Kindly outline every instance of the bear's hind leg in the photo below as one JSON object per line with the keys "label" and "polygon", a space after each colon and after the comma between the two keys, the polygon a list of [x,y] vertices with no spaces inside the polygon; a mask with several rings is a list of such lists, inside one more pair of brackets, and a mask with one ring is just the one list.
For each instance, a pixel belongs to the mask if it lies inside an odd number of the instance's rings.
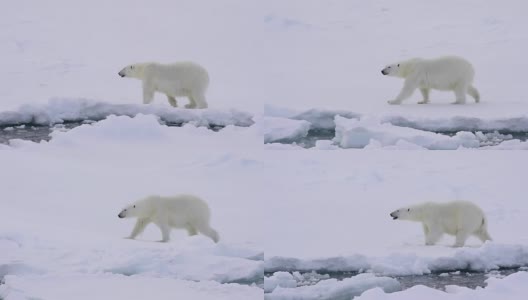
{"label": "bear's hind leg", "polygon": [[454,91],[456,97],[456,101],[451,104],[465,104],[466,100],[466,94],[468,90],[467,86],[459,86],[461,87],[457,87]]}
{"label": "bear's hind leg", "polygon": [[189,236],[193,236],[198,234],[197,230],[192,225],[188,224],[187,224],[185,228],[186,228],[187,231]]}
{"label": "bear's hind leg", "polygon": [[189,99],[189,103],[185,105],[185,108],[187,108],[191,109],[196,108],[197,105],[193,97],[191,96],[189,96],[188,99]]}
{"label": "bear's hind leg", "polygon": [[463,247],[467,239],[470,235],[467,231],[463,230],[459,230],[456,235],[456,240],[454,246],[455,247]]}
{"label": "bear's hind leg", "polygon": [[492,239],[491,237],[485,228],[482,228],[478,230],[474,235],[482,241],[483,243],[489,240],[491,241]]}
{"label": "bear's hind leg", "polygon": [[474,98],[476,103],[479,103],[480,101],[480,96],[478,91],[474,86],[470,85],[467,90],[467,92],[470,96]]}
{"label": "bear's hind leg", "polygon": [[219,235],[217,231],[212,228],[211,228],[209,224],[201,224],[193,226],[199,231],[199,232],[206,236],[210,238],[216,243],[218,243],[219,239]]}
{"label": "bear's hind leg", "polygon": [[423,100],[417,103],[420,104],[425,104],[429,103],[429,97],[430,89],[426,88],[420,88],[420,91],[423,97]]}
{"label": "bear's hind leg", "polygon": [[177,102],[175,98],[175,97],[168,95],[167,94],[168,102],[169,102],[171,106],[176,107],[177,107]]}
{"label": "bear's hind leg", "polygon": [[193,95],[193,99],[194,99],[196,103],[196,107],[200,109],[204,109],[208,107],[208,105],[205,98],[202,94],[195,94],[197,95]]}
{"label": "bear's hind leg", "polygon": [[159,226],[162,236],[162,240],[159,241],[161,242],[168,242],[170,239],[170,228],[168,224],[164,223],[163,223],[156,224]]}

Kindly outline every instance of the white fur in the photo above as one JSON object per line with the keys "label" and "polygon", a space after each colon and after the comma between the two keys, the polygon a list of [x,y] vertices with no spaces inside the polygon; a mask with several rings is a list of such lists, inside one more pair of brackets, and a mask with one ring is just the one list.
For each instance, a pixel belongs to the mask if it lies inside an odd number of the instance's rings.
{"label": "white fur", "polygon": [[153,63],[139,63],[127,66],[118,73],[121,77],[130,77],[142,80],[143,86],[143,103],[147,104],[152,102],[155,92],[165,93],[171,106],[177,107],[176,97],[183,96],[189,98],[189,103],[184,107],[189,108],[208,108],[205,95],[209,82],[209,77],[207,71],[201,66],[192,62],[180,62],[169,64]]}
{"label": "white fur", "polygon": [[404,86],[398,96],[393,100],[388,101],[389,104],[400,104],[406,99],[410,97],[417,88],[422,92],[423,100],[418,104],[424,104],[429,103],[429,94],[431,89],[446,91],[454,91],[457,100],[452,104],[464,104],[466,101],[466,93],[474,98],[477,103],[481,100],[478,90],[472,85],[474,77],[474,70],[472,65],[466,60],[462,58],[454,56],[447,56],[434,59],[426,59],[416,58],[386,66],[382,71],[383,75],[405,78]]}
{"label": "white fur", "polygon": [[390,214],[393,219],[397,219],[414,221],[422,223],[425,236],[425,241],[426,245],[433,245],[441,238],[444,233],[456,236],[455,247],[462,247],[469,236],[474,235],[482,241],[492,240],[487,230],[487,220],[482,210],[476,205],[467,201],[451,201],[453,202],[439,203],[427,202],[402,208],[395,211]]}
{"label": "white fur", "polygon": [[118,216],[121,218],[137,218],[137,222],[129,238],[133,239],[143,232],[146,226],[151,223],[155,224],[160,228],[162,235],[162,242],[167,242],[170,238],[170,232],[171,228],[182,228],[187,229],[189,235],[203,234],[212,239],[215,243],[219,241],[219,234],[209,226],[210,218],[210,211],[208,205],[204,201],[197,197],[190,195],[179,195],[171,197],[150,196],[130,204],[121,211]]}

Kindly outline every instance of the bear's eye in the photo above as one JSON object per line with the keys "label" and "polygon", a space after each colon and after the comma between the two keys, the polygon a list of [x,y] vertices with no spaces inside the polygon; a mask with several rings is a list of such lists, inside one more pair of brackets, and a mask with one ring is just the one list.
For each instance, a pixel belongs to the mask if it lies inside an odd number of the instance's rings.
{"label": "bear's eye", "polygon": [[131,66],[131,69],[134,69],[134,66]]}
{"label": "bear's eye", "polygon": [[410,208],[409,207],[408,212],[410,212]]}
{"label": "bear's eye", "polygon": [[137,207],[135,206],[134,204],[133,208]]}
{"label": "bear's eye", "polygon": [[401,64],[396,65],[399,67],[400,65]]}

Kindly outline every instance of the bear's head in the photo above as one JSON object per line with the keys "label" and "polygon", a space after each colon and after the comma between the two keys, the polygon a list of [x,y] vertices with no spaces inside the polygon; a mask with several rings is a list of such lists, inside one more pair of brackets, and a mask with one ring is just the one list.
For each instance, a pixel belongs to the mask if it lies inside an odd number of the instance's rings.
{"label": "bear's head", "polygon": [[118,73],[119,76],[123,77],[127,77],[140,78],[142,70],[142,66],[138,64],[133,64],[128,66],[127,66],[120,71]]}
{"label": "bear's head", "polygon": [[404,220],[417,221],[417,216],[418,218],[417,211],[419,209],[411,206],[407,207],[401,208],[390,213],[390,215],[393,219],[394,220],[401,219],[399,220]]}
{"label": "bear's head", "polygon": [[401,69],[400,67],[401,63],[397,63],[395,64],[388,65],[383,69],[382,69],[381,73],[384,75],[392,76],[397,77],[402,77],[401,73]]}
{"label": "bear's head", "polygon": [[129,218],[136,217],[134,218],[142,217],[142,213],[141,204],[135,203],[125,207],[118,215],[119,218]]}

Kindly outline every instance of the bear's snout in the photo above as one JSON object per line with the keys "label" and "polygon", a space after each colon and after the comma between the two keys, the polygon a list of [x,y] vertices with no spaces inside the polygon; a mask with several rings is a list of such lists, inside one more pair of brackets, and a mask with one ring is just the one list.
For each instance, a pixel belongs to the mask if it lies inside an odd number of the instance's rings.
{"label": "bear's snout", "polygon": [[393,219],[394,220],[398,219],[398,215],[397,217],[396,212],[392,212],[391,214],[390,212],[390,215]]}
{"label": "bear's snout", "polygon": [[382,71],[381,69],[381,73],[384,75],[387,75],[389,73],[385,70],[387,69],[383,69]]}
{"label": "bear's snout", "polygon": [[121,71],[117,74],[121,77],[125,77],[125,74]]}
{"label": "bear's snout", "polygon": [[123,212],[122,212],[118,214],[119,219],[120,218],[124,218],[125,217]]}

